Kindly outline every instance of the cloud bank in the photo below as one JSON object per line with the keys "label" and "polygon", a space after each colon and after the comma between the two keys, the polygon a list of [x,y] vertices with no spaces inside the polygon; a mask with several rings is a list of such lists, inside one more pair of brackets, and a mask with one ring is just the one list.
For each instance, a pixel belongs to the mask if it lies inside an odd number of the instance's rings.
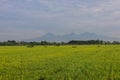
{"label": "cloud bank", "polygon": [[40,36],[48,32],[50,32],[56,34],[65,34],[73,32],[79,33],[86,32],[94,32],[99,34],[117,37],[120,37],[120,10],[119,3],[120,5],[120,0],[75,0],[0,0],[0,34],[1,40],[14,39],[26,39]]}

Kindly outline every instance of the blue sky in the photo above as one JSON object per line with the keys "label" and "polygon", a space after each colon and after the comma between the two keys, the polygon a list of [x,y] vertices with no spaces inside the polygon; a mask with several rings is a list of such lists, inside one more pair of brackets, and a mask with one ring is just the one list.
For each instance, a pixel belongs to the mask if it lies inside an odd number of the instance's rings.
{"label": "blue sky", "polygon": [[28,39],[41,36],[49,32],[57,35],[61,35],[70,33],[74,32],[76,33],[91,32],[103,35],[111,36],[116,37],[120,37],[120,0],[0,0],[0,40],[6,40],[10,39],[21,40]]}

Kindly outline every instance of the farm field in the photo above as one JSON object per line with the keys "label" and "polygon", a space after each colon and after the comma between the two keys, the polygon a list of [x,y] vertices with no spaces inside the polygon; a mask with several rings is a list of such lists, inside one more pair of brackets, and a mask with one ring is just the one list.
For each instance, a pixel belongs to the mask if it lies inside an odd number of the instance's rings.
{"label": "farm field", "polygon": [[0,47],[0,80],[120,80],[120,45],[99,45],[101,46],[95,45],[86,45],[74,46],[70,45],[72,46],[36,46],[32,48],[29,48],[25,46],[8,46]]}

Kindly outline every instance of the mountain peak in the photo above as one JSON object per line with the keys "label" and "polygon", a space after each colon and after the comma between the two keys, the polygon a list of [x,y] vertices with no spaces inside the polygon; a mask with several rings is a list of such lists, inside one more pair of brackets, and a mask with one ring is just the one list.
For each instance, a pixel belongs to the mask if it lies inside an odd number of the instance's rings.
{"label": "mountain peak", "polygon": [[87,32],[85,32],[80,35],[96,35],[98,34]]}
{"label": "mountain peak", "polygon": [[35,41],[44,41],[42,40],[49,41],[57,41],[55,42],[60,41],[64,41],[77,40],[98,40],[96,39],[105,40],[111,41],[116,40],[120,40],[120,39],[112,37],[105,36],[96,34],[97,33],[93,33],[85,32],[86,33],[79,34],[71,33],[66,35],[58,36],[60,35],[57,36],[51,33],[48,33],[44,35],[41,37],[35,38],[30,40]]}
{"label": "mountain peak", "polygon": [[71,35],[77,35],[73,32],[71,33],[69,34]]}
{"label": "mountain peak", "polygon": [[51,33],[47,33],[43,36],[53,36],[55,35]]}

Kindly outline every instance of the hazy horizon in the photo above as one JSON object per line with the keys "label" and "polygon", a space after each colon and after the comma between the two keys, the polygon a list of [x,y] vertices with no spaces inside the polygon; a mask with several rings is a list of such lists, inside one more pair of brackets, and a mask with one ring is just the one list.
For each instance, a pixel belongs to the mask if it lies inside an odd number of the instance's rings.
{"label": "hazy horizon", "polygon": [[120,38],[120,10],[119,3],[120,5],[120,0],[0,0],[0,41],[12,39],[13,40],[21,40],[33,38],[41,36],[47,33],[52,33],[58,35],[62,35],[72,33],[82,33],[87,32],[94,33],[102,35]]}

